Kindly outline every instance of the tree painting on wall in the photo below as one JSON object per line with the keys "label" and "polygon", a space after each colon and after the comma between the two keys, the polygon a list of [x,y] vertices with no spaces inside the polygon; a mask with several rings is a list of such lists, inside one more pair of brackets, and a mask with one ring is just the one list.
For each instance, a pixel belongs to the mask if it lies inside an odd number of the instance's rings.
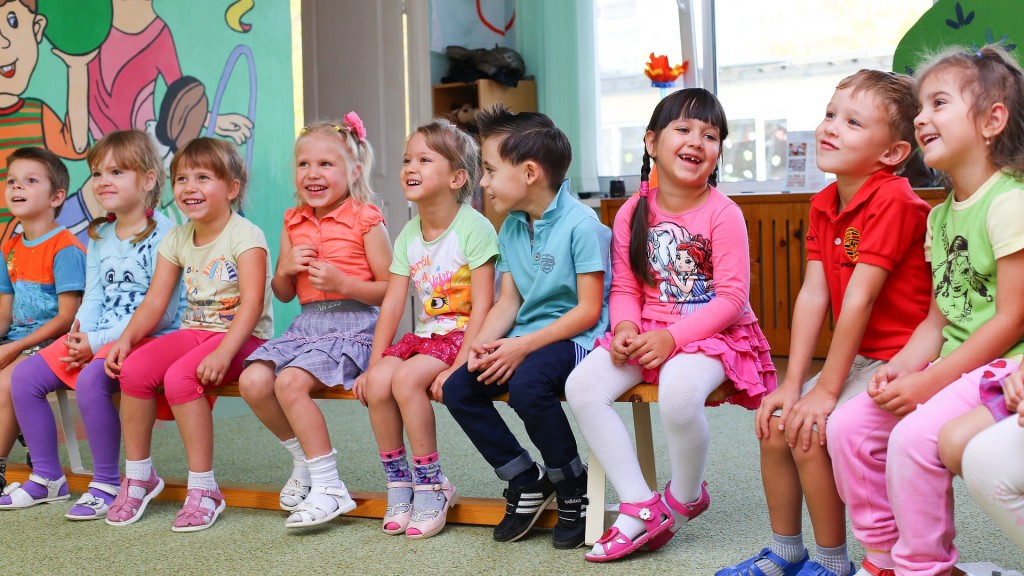
{"label": "tree painting on wall", "polygon": [[956,45],[977,48],[987,44],[1000,43],[1022,62],[1019,46],[1021,40],[1020,31],[1024,25],[1024,3],[1019,0],[938,0],[906,33],[894,52],[893,71],[912,73],[915,67],[929,56],[947,47]]}

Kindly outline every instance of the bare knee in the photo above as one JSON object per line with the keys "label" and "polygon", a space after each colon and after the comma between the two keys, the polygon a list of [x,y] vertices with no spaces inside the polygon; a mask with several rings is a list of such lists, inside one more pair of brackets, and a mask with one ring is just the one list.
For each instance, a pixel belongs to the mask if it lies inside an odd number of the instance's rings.
{"label": "bare knee", "polygon": [[392,388],[392,376],[393,372],[386,370],[371,370],[366,373],[367,379],[367,385],[364,393],[368,405],[373,406],[393,402],[394,398]]}
{"label": "bare knee", "polygon": [[273,386],[274,393],[282,405],[291,405],[297,402],[310,398],[312,391],[318,386],[318,381],[307,373],[296,369],[287,369],[278,374],[274,381]]}
{"label": "bare knee", "polygon": [[791,458],[791,450],[785,438],[784,432],[778,429],[779,417],[772,417],[769,422],[770,433],[767,437],[760,440],[760,449],[762,456],[773,459],[778,458]]}
{"label": "bare knee", "polygon": [[427,398],[427,389],[433,381],[433,378],[425,379],[423,375],[417,373],[406,364],[394,372],[391,381],[390,391],[396,401],[401,404],[418,400],[422,398]]}
{"label": "bare knee", "polygon": [[794,461],[798,467],[802,468],[808,465],[815,465],[824,462],[828,462],[828,453],[825,446],[821,445],[818,431],[812,431],[810,438],[810,444],[808,449],[804,450],[801,444],[792,448],[792,456]]}
{"label": "bare knee", "polygon": [[243,399],[250,404],[266,402],[275,396],[275,382],[273,370],[254,364],[244,370],[239,377],[238,381],[239,391]]}

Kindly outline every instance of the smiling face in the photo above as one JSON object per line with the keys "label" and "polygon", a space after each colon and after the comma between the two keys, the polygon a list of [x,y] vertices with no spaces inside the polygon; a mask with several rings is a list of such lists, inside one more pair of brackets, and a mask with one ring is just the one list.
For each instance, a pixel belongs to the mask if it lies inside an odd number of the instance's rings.
{"label": "smiling face", "polygon": [[526,210],[528,199],[528,175],[525,162],[518,165],[514,165],[503,159],[499,153],[499,148],[502,141],[501,137],[491,137],[484,139],[481,148],[481,155],[483,170],[480,186],[489,198],[496,211],[500,213],[506,213],[513,210]]}
{"label": "smiling face", "polygon": [[[322,135],[313,135],[304,139],[296,150],[296,161],[295,184],[297,193],[302,201],[313,208],[315,215],[319,218],[327,215],[339,207],[349,196],[349,169],[347,159],[343,154],[336,142]],[[357,165],[352,171],[360,170]]]}
{"label": "smiling face", "polygon": [[5,193],[6,204],[12,214],[22,220],[32,220],[46,215],[47,211],[54,217],[54,209],[62,203],[65,190],[55,190],[46,166],[42,163],[34,160],[20,159],[11,163],[9,168]]}
{"label": "smiling face", "polygon": [[693,118],[681,118],[671,122],[656,135],[649,130],[644,138],[648,153],[656,163],[658,170],[658,177],[663,189],[667,184],[671,187],[687,191],[704,190],[707,186],[709,177],[716,167],[719,158],[721,145],[720,132],[714,125]]}
{"label": "smiling face", "polygon": [[38,60],[39,44],[42,40],[46,21],[44,16],[31,13],[19,0],[10,0],[0,7],[0,95],[19,97],[25,91]]}
{"label": "smiling face", "polygon": [[863,176],[872,174],[884,166],[882,159],[894,141],[887,111],[878,97],[873,93],[866,90],[855,91],[852,87],[836,90],[826,109],[825,116],[815,131],[817,153],[816,160],[818,168],[825,172],[842,176]]}
{"label": "smiling face", "polygon": [[453,170],[449,161],[442,155],[428,146],[426,137],[418,131],[409,140],[406,147],[401,174],[401,182],[406,199],[410,201],[417,202],[445,195],[455,201],[462,182],[458,177],[457,171]]}
{"label": "smiling face", "polygon": [[972,102],[951,70],[939,70],[925,77],[919,88],[920,111],[915,120],[915,136],[921,148],[925,163],[932,168],[946,172],[956,178],[957,167],[976,165],[987,162],[988,153],[985,141],[971,113]]}
{"label": "smiling face", "polygon": [[156,175],[154,171],[150,171],[144,174],[119,166],[114,159],[112,153],[108,153],[101,163],[92,169],[92,190],[103,210],[117,214],[133,210],[143,210],[146,199],[145,191],[154,187]]}
{"label": "smiling face", "polygon": [[211,224],[230,217],[232,201],[238,196],[240,185],[239,180],[226,181],[218,178],[212,170],[201,167],[182,167],[174,174],[173,190],[176,204],[185,216],[195,222],[203,224]]}

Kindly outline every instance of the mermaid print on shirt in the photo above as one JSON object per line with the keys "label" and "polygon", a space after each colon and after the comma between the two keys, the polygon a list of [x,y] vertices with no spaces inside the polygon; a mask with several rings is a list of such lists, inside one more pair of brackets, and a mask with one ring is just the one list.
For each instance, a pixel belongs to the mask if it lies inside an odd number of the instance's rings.
{"label": "mermaid print on shirt", "polygon": [[701,234],[692,235],[684,228],[673,222],[662,222],[649,229],[647,241],[647,254],[649,263],[654,274],[657,279],[661,302],[672,303],[674,311],[686,316],[704,305],[715,297],[710,243]]}

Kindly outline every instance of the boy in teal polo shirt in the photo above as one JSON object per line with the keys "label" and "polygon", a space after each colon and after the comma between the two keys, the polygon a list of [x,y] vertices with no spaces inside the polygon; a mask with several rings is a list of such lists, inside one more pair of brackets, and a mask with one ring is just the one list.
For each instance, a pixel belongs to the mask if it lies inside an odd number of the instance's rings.
{"label": "boy in teal polo shirt", "polygon": [[[478,114],[484,174],[480,184],[496,209],[509,214],[499,233],[500,295],[472,345],[467,364],[452,374],[443,387],[444,404],[500,478],[508,482],[506,514],[494,531],[495,541],[514,541],[525,535],[551,500],[557,496],[560,517],[552,535],[555,548],[575,548],[583,543],[586,505],[586,473],[570,426],[560,401],[568,375],[593,347],[596,339],[608,329],[607,299],[610,286],[609,228],[600,223],[593,210],[572,197],[563,179],[571,160],[571,147],[565,134],[545,115],[537,113],[513,114],[501,104]],[[528,434],[541,453],[543,464],[536,463],[511,432],[491,401],[493,397],[509,391],[509,405],[523,421]]]}

